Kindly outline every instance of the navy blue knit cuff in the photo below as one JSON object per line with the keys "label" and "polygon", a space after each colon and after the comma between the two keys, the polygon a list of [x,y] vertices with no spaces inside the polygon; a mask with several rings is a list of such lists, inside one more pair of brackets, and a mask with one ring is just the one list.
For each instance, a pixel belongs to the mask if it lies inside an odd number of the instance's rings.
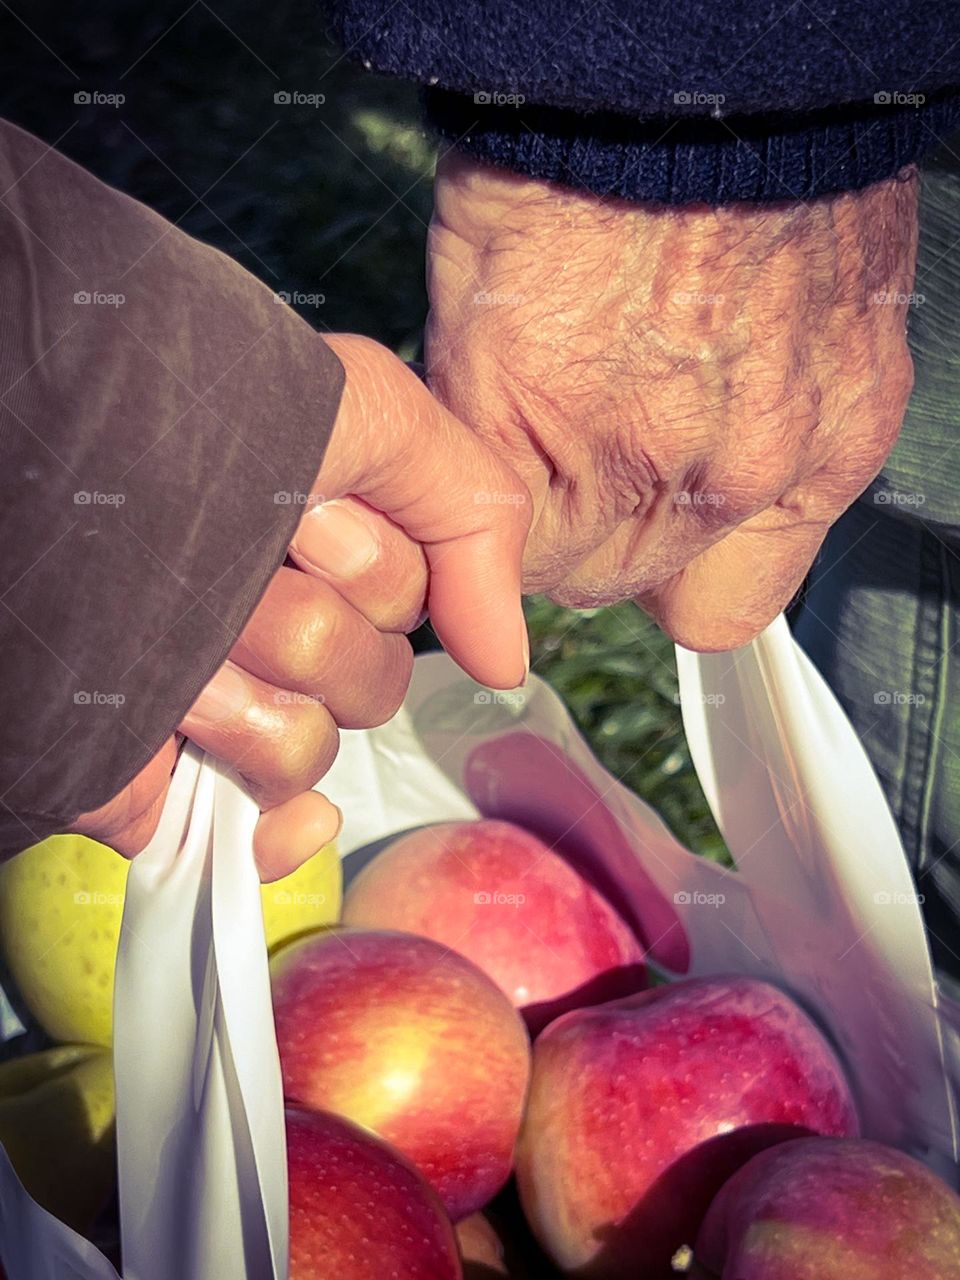
{"label": "navy blue knit cuff", "polygon": [[960,124],[960,93],[955,90],[929,97],[922,105],[901,104],[881,94],[876,102],[843,106],[800,116],[731,116],[727,118],[681,118],[638,121],[612,113],[581,115],[561,109],[493,101],[488,93],[467,96],[436,87],[424,91],[428,120],[444,138],[478,159],[601,195],[674,204],[798,200],[861,187],[889,177],[945,140]]}

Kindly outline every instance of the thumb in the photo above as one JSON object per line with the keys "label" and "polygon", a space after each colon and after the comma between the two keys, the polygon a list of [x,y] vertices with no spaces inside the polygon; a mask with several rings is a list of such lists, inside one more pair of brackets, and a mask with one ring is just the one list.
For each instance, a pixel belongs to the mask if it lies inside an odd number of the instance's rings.
{"label": "thumb", "polygon": [[[356,335],[333,335],[325,338],[345,366],[346,382],[332,436],[314,491],[321,502],[351,493],[381,511],[424,547],[429,569],[428,604],[432,624],[448,652],[474,679],[494,687],[512,688],[524,681],[528,665],[527,633],[521,605],[522,556],[531,517],[530,497],[521,479],[478,438],[440,404],[401,361],[376,342]],[[313,532],[311,508],[301,521],[289,550],[298,564],[309,559],[307,548]]]}

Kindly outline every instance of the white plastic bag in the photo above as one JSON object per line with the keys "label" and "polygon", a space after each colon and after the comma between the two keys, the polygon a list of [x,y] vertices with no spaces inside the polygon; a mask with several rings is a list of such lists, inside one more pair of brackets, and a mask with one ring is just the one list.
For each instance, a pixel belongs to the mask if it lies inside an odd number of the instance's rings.
{"label": "white plastic bag", "polygon": [[600,886],[641,933],[656,964],[675,975],[738,972],[765,977],[792,993],[825,1026],[845,1061],[867,1135],[907,1149],[949,1174],[958,1156],[956,1121],[936,991],[919,905],[900,839],[875,775],[849,720],[780,617],[754,643],[732,653],[699,655],[678,649],[681,708],[693,759],[708,800],[737,865],[735,873],[690,853],[676,841],[653,810],[612,778],[595,759],[557,696],[544,683],[532,679],[523,699],[481,690],[441,654],[419,658],[404,710],[389,726],[361,735],[349,735],[324,789],[344,810],[343,853],[410,826],[479,813],[514,820],[557,844]]}
{"label": "white plastic bag", "polygon": [[[287,1234],[286,1169],[281,1077],[273,1029],[259,884],[252,853],[252,836],[258,813],[255,803],[210,759],[188,747],[179,761],[158,833],[133,864],[128,878],[116,976],[114,1054],[124,1280],[268,1280],[286,1278]],[[115,1269],[98,1251],[27,1198],[0,1148],[0,1255],[10,1280],[117,1280]]]}
{"label": "white plastic bag", "polygon": [[[845,716],[780,619],[751,645],[728,655],[678,654],[683,718],[699,777],[739,869],[734,874],[683,850],[654,812],[613,779],[592,756],[556,695],[534,677],[521,697],[482,690],[443,655],[420,657],[404,708],[386,727],[344,734],[340,756],[321,787],[344,810],[343,855],[414,825],[486,814],[516,820],[558,844],[608,895],[645,938],[653,961],[675,974],[739,971],[769,978],[801,999],[828,1029],[845,1060],[868,1135],[906,1147],[946,1171],[957,1158],[956,1125],[928,949],[903,850],[873,772]],[[115,1005],[121,1205],[126,1280],[263,1280],[285,1276],[287,1211],[281,1091],[251,840],[257,812],[250,800],[209,761],[184,753],[158,835],[132,869],[124,916]],[[0,1252],[11,1280],[116,1280],[110,1264],[26,1198],[5,1160],[0,1159]]]}

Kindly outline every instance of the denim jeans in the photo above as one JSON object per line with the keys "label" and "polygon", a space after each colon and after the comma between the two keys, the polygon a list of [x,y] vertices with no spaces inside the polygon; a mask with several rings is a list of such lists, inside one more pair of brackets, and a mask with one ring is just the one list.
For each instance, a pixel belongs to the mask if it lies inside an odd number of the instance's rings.
{"label": "denim jeans", "polygon": [[874,764],[902,834],[920,894],[935,962],[950,986],[960,981],[960,136],[956,136],[922,170],[919,261],[908,328],[916,381],[899,440],[879,477],[832,529],[811,572],[805,595],[794,618],[795,635],[838,695]]}

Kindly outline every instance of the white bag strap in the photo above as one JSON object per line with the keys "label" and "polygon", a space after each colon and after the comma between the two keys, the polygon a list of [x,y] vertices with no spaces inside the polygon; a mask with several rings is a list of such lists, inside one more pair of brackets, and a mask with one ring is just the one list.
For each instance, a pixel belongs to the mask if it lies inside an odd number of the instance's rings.
{"label": "white bag strap", "polygon": [[115,993],[115,1057],[120,1203],[125,1280],[282,1280],[287,1276],[287,1193],[282,1087],[274,1030],[258,880],[251,847],[257,806],[214,762],[189,746],[180,758],[157,834],[131,867],[121,930]]}
{"label": "white bag strap", "polygon": [[677,648],[684,727],[699,779],[737,866],[737,878],[749,888],[757,916],[793,989],[827,1022],[852,1075],[865,1128],[872,1136],[906,1147],[951,1175],[958,1155],[957,1127],[942,1026],[936,1014],[937,994],[918,897],[894,820],[875,774],[852,725],[817,670],[795,642],[782,615],[751,644],[731,653],[697,654]]}

